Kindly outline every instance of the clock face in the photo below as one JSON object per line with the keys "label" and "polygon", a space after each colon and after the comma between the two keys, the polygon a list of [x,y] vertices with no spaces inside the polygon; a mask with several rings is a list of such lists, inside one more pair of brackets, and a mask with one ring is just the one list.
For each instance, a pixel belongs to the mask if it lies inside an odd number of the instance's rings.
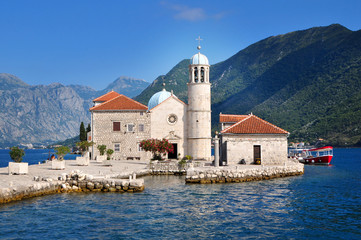
{"label": "clock face", "polygon": [[168,123],[173,124],[175,124],[177,121],[177,116],[174,114],[170,114],[167,119]]}

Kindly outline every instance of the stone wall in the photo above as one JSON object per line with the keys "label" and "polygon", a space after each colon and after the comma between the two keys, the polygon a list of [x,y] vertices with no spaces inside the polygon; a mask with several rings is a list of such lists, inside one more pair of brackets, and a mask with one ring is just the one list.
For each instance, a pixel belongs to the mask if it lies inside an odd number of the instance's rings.
{"label": "stone wall", "polygon": [[173,161],[164,161],[166,162],[158,161],[152,161],[150,164],[150,172],[148,172],[152,175],[172,175],[176,174],[178,175],[182,175],[186,174],[187,169],[195,167],[202,167],[204,166],[204,162],[192,162],[184,164],[183,165],[179,164],[177,160]]}
{"label": "stone wall", "polygon": [[[138,145],[140,141],[150,138],[150,114],[144,111],[92,111],[92,139],[95,144],[92,148],[92,160],[96,156],[100,155],[96,145],[105,145],[109,148],[115,150],[115,144],[120,144],[120,151],[115,151],[111,158],[114,160],[123,160],[136,159],[147,160],[151,158],[150,152],[140,151]],[[120,122],[120,131],[113,131],[113,122]],[[134,131],[130,132],[127,131],[127,124],[134,124],[135,126]],[[139,131],[139,124],[144,124],[144,132]]]}
{"label": "stone wall", "polygon": [[236,165],[243,159],[245,160],[246,164],[250,164],[254,162],[254,145],[261,145],[261,163],[264,165],[271,165],[284,164],[287,160],[287,135],[255,135],[257,134],[251,135],[242,134],[238,135],[229,135],[225,134],[221,136],[221,161],[227,161],[227,164],[232,165]]}
{"label": "stone wall", "polygon": [[302,175],[304,172],[304,165],[299,163],[294,163],[290,162],[290,163],[284,165],[270,166],[261,166],[257,165],[249,166],[245,165],[241,166],[213,167],[208,167],[188,169],[186,177],[186,183],[199,183],[203,184],[207,183],[220,183],[243,182],[261,180],[265,180],[275,178],[291,176]]}
{"label": "stone wall", "polygon": [[98,178],[94,178],[93,176],[75,172],[69,175],[65,175],[65,182],[61,186],[63,192],[74,191],[90,192],[88,191],[97,192],[140,192],[144,190],[144,179],[135,179],[135,174],[128,179],[116,179]]}
{"label": "stone wall", "polygon": [[91,175],[85,174],[79,171],[74,171],[69,174],[64,174],[56,180],[49,178],[44,178],[36,176],[34,178],[34,183],[30,185],[6,188],[0,188],[0,204],[24,199],[34,197],[56,193],[69,192],[117,192],[121,193],[126,192],[139,192],[144,190],[144,179],[134,179],[136,178],[134,174],[129,177],[129,179],[115,179],[103,177],[95,178]]}

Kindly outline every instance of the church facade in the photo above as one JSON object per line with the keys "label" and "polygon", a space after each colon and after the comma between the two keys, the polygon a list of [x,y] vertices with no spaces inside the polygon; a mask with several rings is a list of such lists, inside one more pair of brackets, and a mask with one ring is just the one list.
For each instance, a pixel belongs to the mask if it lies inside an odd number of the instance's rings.
{"label": "church facade", "polygon": [[93,159],[100,154],[96,147],[99,145],[105,145],[109,148],[114,150],[113,159],[118,160],[127,160],[131,159],[148,160],[151,158],[151,154],[142,150],[138,145],[142,140],[152,138],[161,139],[166,138],[173,146],[175,152],[167,154],[169,159],[176,159],[189,155],[198,160],[211,161],[211,84],[209,81],[209,69],[210,65],[206,56],[199,52],[190,59],[188,89],[188,105],[176,97],[173,92],[169,92],[164,89],[151,97],[147,106],[116,92],[112,91],[93,100],[94,106],[90,108],[91,116],[91,139],[95,144],[91,150]]}

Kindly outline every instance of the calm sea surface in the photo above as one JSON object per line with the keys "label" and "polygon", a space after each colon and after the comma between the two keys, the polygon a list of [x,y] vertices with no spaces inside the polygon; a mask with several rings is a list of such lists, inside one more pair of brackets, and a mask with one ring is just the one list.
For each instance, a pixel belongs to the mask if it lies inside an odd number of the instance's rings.
{"label": "calm sea surface", "polygon": [[[29,164],[30,165],[37,164],[47,159],[53,154],[55,154],[54,150],[44,149],[32,149],[28,150],[25,150],[25,155],[23,158],[23,162],[28,162]],[[0,167],[7,167],[9,161],[12,161],[10,157],[9,152],[11,150],[0,149]],[[74,160],[78,155],[67,154],[64,159],[70,160]]]}
{"label": "calm sea surface", "polygon": [[256,239],[361,239],[361,149],[334,149],[333,166],[305,166],[305,175],[259,182],[207,185],[185,185],[183,177],[169,176],[146,177],[146,190],[141,193],[129,194],[103,193],[73,194],[60,194],[35,198],[0,206],[0,238],[5,239]]}

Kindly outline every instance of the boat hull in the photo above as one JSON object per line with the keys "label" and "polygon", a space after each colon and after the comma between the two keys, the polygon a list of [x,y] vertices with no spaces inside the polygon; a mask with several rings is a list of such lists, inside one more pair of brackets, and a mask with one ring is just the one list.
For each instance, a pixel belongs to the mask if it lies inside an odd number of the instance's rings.
{"label": "boat hull", "polygon": [[321,156],[319,157],[309,157],[305,158],[300,161],[301,162],[305,164],[316,164],[325,165],[329,165],[331,161],[333,156]]}

